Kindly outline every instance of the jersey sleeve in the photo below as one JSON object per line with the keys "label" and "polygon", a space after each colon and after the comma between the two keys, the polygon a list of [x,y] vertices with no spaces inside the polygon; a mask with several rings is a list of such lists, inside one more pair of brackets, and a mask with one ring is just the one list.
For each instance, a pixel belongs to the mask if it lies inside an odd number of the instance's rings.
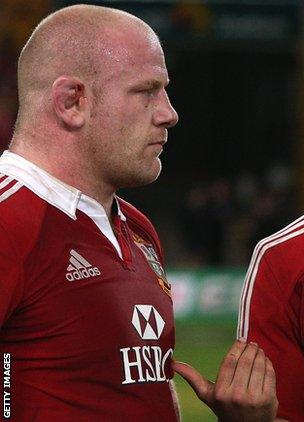
{"label": "jersey sleeve", "polygon": [[20,260],[5,230],[0,225],[0,326],[2,327],[10,315],[21,301],[23,290],[23,280]]}
{"label": "jersey sleeve", "polygon": [[277,381],[277,392],[279,403],[278,417],[285,418],[291,422],[304,421],[304,370],[303,325],[304,318],[303,309],[304,305],[303,288],[303,278],[293,283],[288,282],[289,274],[278,274],[274,263],[264,255],[260,261],[251,262],[245,282],[240,303],[238,330],[238,337],[244,337],[249,341],[254,341],[261,347],[272,362],[276,373]]}

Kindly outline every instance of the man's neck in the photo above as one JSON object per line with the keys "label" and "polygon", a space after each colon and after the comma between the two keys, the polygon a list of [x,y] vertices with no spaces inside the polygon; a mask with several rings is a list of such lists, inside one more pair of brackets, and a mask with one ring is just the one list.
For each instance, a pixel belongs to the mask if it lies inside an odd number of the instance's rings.
{"label": "man's neck", "polygon": [[112,220],[112,208],[115,190],[102,181],[90,174],[84,174],[82,163],[74,163],[72,164],[61,155],[56,156],[56,160],[51,159],[47,151],[38,154],[37,152],[30,149],[22,148],[18,144],[14,144],[10,147],[10,151],[19,155],[25,159],[36,165],[40,168],[59,180],[79,190],[84,194],[92,198],[102,205],[110,221]]}

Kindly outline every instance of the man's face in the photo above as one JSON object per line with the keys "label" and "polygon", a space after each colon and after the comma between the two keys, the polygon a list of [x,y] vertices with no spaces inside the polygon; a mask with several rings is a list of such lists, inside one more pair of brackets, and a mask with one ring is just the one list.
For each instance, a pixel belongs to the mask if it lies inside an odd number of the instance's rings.
{"label": "man's face", "polygon": [[143,185],[154,181],[158,176],[161,170],[161,164],[159,156],[167,139],[167,129],[177,124],[178,116],[170,103],[165,89],[169,81],[162,49],[154,33],[143,34],[142,30],[135,33],[129,30],[124,36],[124,40],[117,39],[117,47],[113,41],[113,48],[108,51],[109,59],[105,67],[101,72],[105,75],[100,85],[100,93],[95,96],[96,103],[90,127],[91,160],[104,181],[115,188]]}

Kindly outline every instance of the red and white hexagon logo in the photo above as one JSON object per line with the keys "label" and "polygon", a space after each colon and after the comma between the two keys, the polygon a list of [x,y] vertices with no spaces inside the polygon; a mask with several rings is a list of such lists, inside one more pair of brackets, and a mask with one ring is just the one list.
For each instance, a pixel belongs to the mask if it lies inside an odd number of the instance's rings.
{"label": "red and white hexagon logo", "polygon": [[144,340],[155,340],[159,339],[164,329],[165,323],[158,311],[151,305],[135,305],[132,318],[132,324],[140,336]]}

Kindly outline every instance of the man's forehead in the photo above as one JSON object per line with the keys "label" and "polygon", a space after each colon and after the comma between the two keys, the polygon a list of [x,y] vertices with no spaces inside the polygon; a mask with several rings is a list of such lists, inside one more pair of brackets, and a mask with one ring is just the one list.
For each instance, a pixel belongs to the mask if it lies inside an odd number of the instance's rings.
{"label": "man's forehead", "polygon": [[131,61],[137,62],[145,60],[151,61],[152,60],[159,60],[164,61],[163,56],[163,51],[158,38],[154,31],[146,25],[122,24],[115,27],[108,27],[104,29],[101,39],[101,48],[109,57],[113,57],[117,61]]}
{"label": "man's forehead", "polygon": [[140,37],[131,37],[130,39],[128,32],[124,38],[120,33],[115,32],[113,39],[108,40],[107,44],[102,46],[102,51],[100,51],[101,58],[105,59],[105,64],[112,75],[133,76],[138,78],[142,76],[145,78],[154,78],[163,82],[168,79],[167,70],[163,50],[157,37],[151,30],[151,33],[145,34],[140,34]]}
{"label": "man's forehead", "polygon": [[158,83],[166,86],[169,81],[168,74],[165,62],[161,63],[150,62],[142,60],[144,61],[131,62],[127,62],[122,66],[117,66],[115,71],[113,73],[114,78],[116,73],[116,78],[120,78],[121,80],[125,80],[127,84],[131,86],[151,83],[149,84]]}
{"label": "man's forehead", "polygon": [[150,84],[157,83],[165,85],[169,84],[169,80],[168,73],[166,67],[158,66],[149,66],[148,64],[144,64],[141,68],[141,72],[137,72],[131,68],[124,70],[126,71],[122,74],[126,76],[131,84],[150,83]]}

